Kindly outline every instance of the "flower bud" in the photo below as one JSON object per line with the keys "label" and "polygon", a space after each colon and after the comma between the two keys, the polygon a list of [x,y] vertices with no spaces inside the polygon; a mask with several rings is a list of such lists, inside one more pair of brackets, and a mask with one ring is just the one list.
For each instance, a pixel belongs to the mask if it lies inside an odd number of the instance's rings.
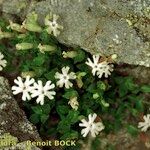
{"label": "flower bud", "polygon": [[28,76],[33,77],[37,76],[36,75],[34,71],[29,71],[25,72],[22,72],[21,75],[24,79],[25,78]]}
{"label": "flower bud", "polygon": [[101,102],[104,107],[109,107],[109,103],[108,103],[103,99],[102,98]]}
{"label": "flower bud", "polygon": [[26,31],[25,28],[24,28],[20,25],[16,23],[14,23],[11,21],[9,21],[10,25],[7,27],[10,28],[15,31],[23,33]]}
{"label": "flower bud", "polygon": [[22,27],[23,27],[29,31],[36,32],[41,32],[42,30],[41,26],[39,26],[38,22],[37,24],[38,15],[34,12],[32,12],[32,13],[28,15],[26,20],[22,23]]}
{"label": "flower bud", "polygon": [[0,39],[6,38],[10,38],[13,37],[13,34],[8,32],[2,32],[0,28]]}
{"label": "flower bud", "polygon": [[63,58],[73,58],[77,56],[77,52],[75,51],[69,51],[67,52],[63,51],[62,56],[63,54]]}
{"label": "flower bud", "polygon": [[76,77],[77,84],[79,88],[82,88],[83,84],[82,77],[83,77],[87,74],[85,72],[81,72],[77,74],[77,79]]}
{"label": "flower bud", "polygon": [[56,47],[55,46],[47,45],[42,45],[41,42],[38,46],[39,49],[41,53],[50,52],[56,51]]}
{"label": "flower bud", "polygon": [[99,98],[99,94],[98,93],[94,93],[96,94],[93,94],[93,99],[95,99]]}
{"label": "flower bud", "polygon": [[16,37],[20,39],[27,37],[26,36],[28,35],[24,34],[20,34]]}
{"label": "flower bud", "polygon": [[101,81],[99,83],[98,81],[98,86],[100,89],[105,91],[107,87],[105,83]]}
{"label": "flower bud", "polygon": [[112,56],[111,54],[111,59],[114,60],[118,59],[117,58],[117,54],[113,54]]}
{"label": "flower bud", "polygon": [[70,104],[73,109],[77,110],[79,105],[78,100],[77,102],[77,97],[74,97],[70,99],[68,103],[69,104]]}
{"label": "flower bud", "polygon": [[20,44],[16,44],[16,49],[19,50],[25,50],[32,49],[33,48],[33,44],[29,43],[18,43]]}
{"label": "flower bud", "polygon": [[46,14],[45,21],[45,25],[48,26],[49,26],[49,20],[52,20],[53,19],[53,15],[51,11],[47,16]]}

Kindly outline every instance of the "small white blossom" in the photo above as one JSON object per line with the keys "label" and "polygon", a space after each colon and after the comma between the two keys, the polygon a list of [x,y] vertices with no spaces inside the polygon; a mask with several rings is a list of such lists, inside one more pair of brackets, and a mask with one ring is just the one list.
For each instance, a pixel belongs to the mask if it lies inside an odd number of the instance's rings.
{"label": "small white blossom", "polygon": [[6,67],[7,62],[4,58],[3,60],[4,56],[0,51],[0,71],[2,71],[4,67]]}
{"label": "small white blossom", "polygon": [[82,123],[79,124],[80,127],[85,127],[85,128],[81,130],[81,135],[82,133],[83,137],[86,137],[89,132],[90,132],[90,133],[92,137],[96,137],[96,134],[97,136],[99,132],[102,131],[105,127],[102,122],[94,122],[97,116],[98,115],[94,113],[93,115],[91,114],[90,113],[88,117],[89,121],[87,121],[84,119],[81,120]]}
{"label": "small white blossom", "polygon": [[59,17],[59,16],[54,14],[54,15],[51,14],[49,15],[45,18],[45,25],[48,26],[47,31],[49,34],[53,33],[53,35],[57,37],[60,33],[60,31],[58,31],[63,29],[63,26],[59,25],[57,22],[57,21]]}
{"label": "small white blossom", "polygon": [[113,70],[113,65],[108,63],[109,62],[103,61],[104,62],[99,62],[100,56],[98,55],[93,55],[93,63],[88,57],[88,61],[85,63],[92,68],[92,72],[93,76],[97,75],[100,79],[103,75],[103,73],[106,78],[110,75],[111,75],[111,73]]}
{"label": "small white blossom", "polygon": [[93,63],[89,58],[86,60],[89,60],[85,63],[92,68],[92,72],[93,76],[95,76],[97,71],[98,71],[99,67],[99,60],[100,56],[98,55],[93,55]]}
{"label": "small white blossom", "polygon": [[27,76],[25,81],[22,81],[24,80],[20,77],[16,77],[18,78],[14,80],[14,83],[18,84],[16,85],[18,86],[13,86],[12,88],[14,96],[15,95],[21,93],[23,93],[22,98],[23,101],[30,100],[31,98],[30,93],[29,95],[30,91],[34,90],[33,89],[33,86],[32,86],[35,81],[32,77],[30,80],[30,76]]}
{"label": "small white blossom", "polygon": [[70,99],[68,103],[69,104],[70,104],[73,109],[77,110],[79,105],[78,100],[77,102],[77,97],[74,97]]}
{"label": "small white blossom", "polygon": [[145,115],[143,116],[144,122],[139,122],[138,127],[139,128],[141,128],[141,131],[146,132],[147,130],[150,126],[150,114]]}
{"label": "small white blossom", "polygon": [[108,78],[109,75],[111,75],[111,72],[113,71],[113,67],[112,63],[111,65],[105,61],[103,63],[102,61],[99,65],[99,68],[97,72],[98,79],[99,78],[101,78],[104,73],[105,78]]}
{"label": "small white blossom", "polygon": [[54,95],[56,95],[56,92],[55,91],[51,91],[53,88],[54,90],[55,85],[50,83],[52,82],[51,81],[47,81],[44,87],[43,84],[41,80],[40,80],[36,83],[35,81],[34,86],[34,90],[31,91],[32,94],[31,95],[32,98],[37,97],[36,102],[41,104],[42,106],[44,103],[44,97],[46,96],[50,99],[54,99]]}
{"label": "small white blossom", "polygon": [[72,79],[76,79],[76,76],[74,72],[68,73],[70,69],[70,67],[66,66],[68,67],[63,67],[62,70],[62,74],[57,72],[56,71],[55,78],[60,80],[59,81],[58,80],[56,84],[58,85],[56,86],[63,87],[64,84],[67,89],[73,86],[73,84],[68,80]]}

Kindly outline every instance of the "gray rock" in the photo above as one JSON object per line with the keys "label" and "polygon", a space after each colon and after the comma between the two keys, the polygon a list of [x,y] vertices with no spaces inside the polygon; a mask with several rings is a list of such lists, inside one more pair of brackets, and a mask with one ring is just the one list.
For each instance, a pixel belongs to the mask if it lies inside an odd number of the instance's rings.
{"label": "gray rock", "polygon": [[144,138],[145,136],[145,140],[142,139],[142,137],[143,136],[136,137],[136,138],[132,136],[128,133],[127,132],[127,131],[122,129],[122,130],[119,131],[115,134],[111,133],[107,135],[107,138],[106,135],[100,135],[101,147],[99,149],[107,150],[108,149],[108,145],[114,146],[113,147],[114,149],[119,150],[148,150],[150,148],[149,145],[149,140],[148,140],[150,136],[149,131],[147,134],[143,135]]}
{"label": "gray rock", "polygon": [[150,73],[150,69],[145,67],[139,66],[134,66],[129,65],[125,66],[118,66],[116,69],[117,72],[123,75],[131,76],[134,77],[134,78],[136,82],[137,83],[142,85],[145,84],[150,85],[150,79],[149,81]]}
{"label": "gray rock", "polygon": [[31,2],[23,0],[5,0],[2,4],[2,11],[6,13],[18,15],[23,19],[24,14],[27,14],[34,10],[35,12],[39,14],[39,20],[41,24],[44,17],[51,11],[56,14],[60,15],[60,23],[64,26],[64,30],[62,31],[60,35],[57,39],[62,43],[68,46],[75,47],[79,46],[89,52],[93,54],[100,53],[103,55],[110,55],[115,53],[118,54],[118,63],[125,63],[137,65],[142,65],[148,67],[150,67],[150,9],[150,0],[86,0],[48,0],[39,2],[31,1]]}
{"label": "gray rock", "polygon": [[[36,129],[27,119],[24,112],[20,109],[17,103],[13,97],[8,82],[5,78],[1,77],[0,78],[0,139],[5,139],[2,137],[6,137],[6,135],[11,137],[11,139],[15,140],[17,143],[14,147],[16,147],[15,150],[20,148],[19,147],[27,146],[24,144],[19,143],[20,142],[24,142],[28,140],[35,141],[41,141],[41,139]],[[3,144],[0,144],[0,150],[2,145],[3,148]],[[36,147],[32,148],[34,150],[35,148]],[[11,147],[9,148],[10,150],[11,148]],[[7,137],[6,140],[7,142]],[[24,150],[27,148],[23,149]],[[8,146],[10,146],[9,144]],[[13,146],[12,148],[13,150]],[[36,149],[38,150],[38,148]],[[23,146],[20,146],[21,145]]]}

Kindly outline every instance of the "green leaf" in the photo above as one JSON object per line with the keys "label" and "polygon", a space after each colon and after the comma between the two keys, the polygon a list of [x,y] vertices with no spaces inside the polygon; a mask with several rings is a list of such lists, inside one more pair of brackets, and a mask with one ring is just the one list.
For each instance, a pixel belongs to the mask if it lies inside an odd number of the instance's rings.
{"label": "green leaf", "polygon": [[46,104],[42,106],[42,110],[44,114],[49,114],[51,110],[51,108],[49,104]]}
{"label": "green leaf", "polygon": [[125,85],[128,90],[133,91],[137,86],[138,85],[134,84],[133,79],[132,77],[126,77],[125,80]]}
{"label": "green leaf", "polygon": [[136,103],[136,108],[139,112],[143,112],[144,110],[144,108],[142,100],[137,100]]}
{"label": "green leaf", "polygon": [[126,112],[125,111],[125,105],[120,105],[118,109],[116,111],[116,115],[118,115],[122,116],[122,113]]}
{"label": "green leaf", "polygon": [[77,139],[78,137],[78,132],[76,131],[72,131],[74,130],[70,131],[64,134],[60,139],[63,140],[73,139]]}
{"label": "green leaf", "polygon": [[37,114],[32,114],[30,117],[31,122],[35,124],[39,123],[40,120],[40,116]]}
{"label": "green leaf", "polygon": [[60,121],[58,125],[57,130],[61,133],[65,133],[70,131],[70,124],[68,120],[64,119],[65,120]]}
{"label": "green leaf", "polygon": [[42,114],[42,110],[40,106],[35,106],[31,107],[34,113],[38,114],[38,115]]}
{"label": "green leaf", "polygon": [[137,109],[131,108],[129,108],[129,109],[134,117],[137,117],[138,116],[138,112]]}
{"label": "green leaf", "polygon": [[39,55],[33,59],[33,66],[40,66],[44,64],[45,60],[46,59],[44,54],[41,54]]}
{"label": "green leaf", "polygon": [[91,83],[93,84],[90,84],[86,90],[87,91],[91,93],[94,93],[95,95],[95,87],[96,87],[95,83]]}
{"label": "green leaf", "polygon": [[136,95],[130,95],[126,97],[132,102],[136,102],[135,101],[139,100],[139,97]]}
{"label": "green leaf", "polygon": [[119,93],[120,97],[124,97],[126,94],[127,96],[128,90],[125,86],[122,85],[119,89]]}
{"label": "green leaf", "polygon": [[53,69],[49,72],[48,72],[45,74],[44,75],[48,81],[49,80],[50,80],[54,82],[55,80],[55,76],[54,78],[56,71],[57,73],[57,69]]}
{"label": "green leaf", "polygon": [[49,117],[49,115],[43,114],[40,118],[40,119],[43,125],[45,122],[46,122]]}
{"label": "green leaf", "polygon": [[84,51],[79,49],[78,51],[77,49],[78,54],[75,58],[74,56],[74,61],[75,63],[82,62],[85,58],[85,52]]}
{"label": "green leaf", "polygon": [[98,88],[105,91],[106,90],[106,86],[104,82],[100,81],[98,81],[97,84],[97,88]]}
{"label": "green leaf", "polygon": [[122,77],[117,76],[117,77],[114,78],[115,82],[119,85],[120,85],[124,82]]}
{"label": "green leaf", "polygon": [[64,98],[69,99],[73,97],[77,97],[78,96],[78,92],[77,91],[73,89],[68,89],[70,90],[66,90],[65,94],[63,96]]}
{"label": "green leaf", "polygon": [[93,140],[91,147],[92,146],[91,150],[99,150],[101,144],[101,140],[99,138],[95,138],[94,142]]}
{"label": "green leaf", "polygon": [[69,107],[64,105],[61,105],[57,107],[57,112],[60,114],[64,115],[68,113],[69,111]]}
{"label": "green leaf", "polygon": [[132,125],[128,125],[127,128],[128,133],[132,135],[133,136],[137,136],[139,132],[137,128]]}
{"label": "green leaf", "polygon": [[145,85],[141,87],[141,91],[145,93],[150,93],[150,85]]}
{"label": "green leaf", "polygon": [[42,67],[35,67],[33,68],[36,75],[36,77],[40,77],[48,70],[46,68]]}
{"label": "green leaf", "polygon": [[76,123],[79,119],[79,112],[74,110],[71,110],[68,115],[67,118],[67,120],[71,123],[69,124],[73,124]]}

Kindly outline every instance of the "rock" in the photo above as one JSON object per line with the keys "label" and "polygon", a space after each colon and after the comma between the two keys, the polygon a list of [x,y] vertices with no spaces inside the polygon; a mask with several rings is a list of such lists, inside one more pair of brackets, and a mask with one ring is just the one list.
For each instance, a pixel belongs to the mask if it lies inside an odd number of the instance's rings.
{"label": "rock", "polygon": [[60,42],[68,46],[75,47],[79,46],[89,52],[93,54],[100,53],[103,55],[110,55],[116,53],[118,56],[118,63],[124,63],[136,65],[140,65],[150,67],[150,1],[146,0],[88,0],[49,0],[37,2],[35,1],[19,0],[6,0],[1,3],[1,8],[3,12],[19,16],[24,19],[23,15],[34,11],[39,14],[39,22],[42,23],[45,16],[51,11],[56,14],[60,15],[60,22],[65,28],[57,38]]}
{"label": "rock", "polygon": [[13,136],[9,133],[2,134],[1,132],[0,137],[0,144],[1,142],[0,149],[3,150],[39,150],[41,149],[33,145],[28,144],[28,143],[27,141],[21,142],[19,143],[17,138]]}
{"label": "rock", "polygon": [[116,66],[116,70],[119,74],[127,76],[131,76],[134,77],[136,83],[141,84],[141,85],[144,84],[150,85],[150,79],[149,81],[150,73],[150,69],[146,67],[138,66],[125,65],[121,65],[117,67]]}
{"label": "rock", "polygon": [[144,133],[135,138],[136,137],[131,136],[127,131],[122,129],[123,130],[121,130],[115,134],[108,134],[107,137],[105,135],[101,135],[100,137],[101,141],[101,145],[100,149],[106,150],[107,148],[108,150],[108,146],[112,146],[114,148],[112,149],[121,150],[147,150],[149,149],[149,145],[148,145],[150,141],[149,140],[150,135],[149,133],[145,134]]}
{"label": "rock", "polygon": [[[22,142],[26,142],[27,140],[36,141],[41,141],[41,139],[36,129],[27,119],[24,112],[20,109],[17,103],[13,97],[8,82],[5,78],[1,77],[0,78],[0,118],[0,139],[5,139],[2,137],[6,137],[6,142],[7,140],[7,136],[14,140],[15,141],[17,145],[13,145],[17,148],[15,149],[19,149],[19,145],[23,145],[25,146],[27,145],[22,144]],[[0,148],[1,150],[4,145],[2,144],[0,144]],[[36,147],[31,148],[34,150],[35,148]],[[6,146],[10,146],[9,144]],[[40,148],[36,148],[37,150]],[[30,144],[29,146],[31,146]],[[11,149],[10,147],[9,149]],[[23,146],[20,146],[21,147]]]}

